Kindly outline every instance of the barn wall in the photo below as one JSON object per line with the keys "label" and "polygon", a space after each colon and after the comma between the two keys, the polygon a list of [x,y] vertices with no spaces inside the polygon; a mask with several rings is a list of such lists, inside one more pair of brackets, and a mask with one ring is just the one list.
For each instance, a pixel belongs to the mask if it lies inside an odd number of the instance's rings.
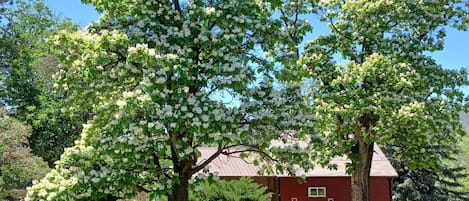
{"label": "barn wall", "polygon": [[375,201],[391,201],[391,178],[381,177],[372,177],[370,181],[370,192],[371,192],[370,196],[370,200]]}
{"label": "barn wall", "polygon": [[[280,187],[281,201],[295,201],[291,198],[296,198],[296,201],[351,201],[351,177],[311,177],[306,179],[306,183],[299,184],[297,178],[281,177],[280,180]],[[370,197],[372,201],[391,201],[390,186],[390,178],[371,178],[370,183],[370,190],[371,192]],[[313,187],[326,187],[326,198],[308,198],[308,187]]]}
{"label": "barn wall", "polygon": [[[292,201],[292,198],[296,198],[297,201],[328,201],[328,198],[334,198],[334,201],[351,201],[350,196],[351,193],[350,188],[351,180],[350,182],[350,177],[323,177],[307,178],[305,183],[300,184],[296,178],[284,177],[286,178],[280,178],[280,185],[281,201]],[[326,198],[308,198],[308,188],[313,186],[318,187],[326,187]]]}

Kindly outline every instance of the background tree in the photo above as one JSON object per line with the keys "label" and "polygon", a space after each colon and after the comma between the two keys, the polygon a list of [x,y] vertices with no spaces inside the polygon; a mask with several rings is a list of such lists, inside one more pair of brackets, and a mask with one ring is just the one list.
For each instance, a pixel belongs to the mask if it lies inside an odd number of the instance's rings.
{"label": "background tree", "polygon": [[[465,143],[468,137],[467,135],[462,137],[458,147],[451,151],[443,151],[437,146],[430,147],[426,145],[425,149],[431,149],[439,155],[438,167],[418,169],[413,168],[394,156],[395,153],[405,151],[405,148],[393,146],[388,146],[383,148],[386,154],[397,171],[399,176],[393,180],[393,200],[399,201],[402,200],[466,200],[468,195],[469,191],[464,182],[469,177],[466,159],[467,153]],[[467,113],[460,113],[460,118],[464,128],[466,131],[469,123]]]}
{"label": "background tree", "polygon": [[0,120],[0,195],[1,195],[0,199],[13,199],[12,190],[25,190],[26,186],[31,185],[32,180],[42,178],[48,170],[47,164],[39,157],[33,155],[28,145],[28,138],[31,133],[30,128],[13,118],[5,116],[5,112],[3,109]]}
{"label": "background tree", "polygon": [[[54,169],[43,179],[28,191],[28,200],[80,200],[99,199],[110,194],[120,198],[131,197],[141,191],[150,193],[151,199],[164,194],[170,200],[184,201],[188,199],[189,180],[220,154],[244,152],[255,152],[263,156],[259,160],[272,160],[269,150],[270,141],[282,135],[284,130],[299,129],[311,125],[301,110],[304,105],[299,85],[284,85],[281,91],[273,89],[274,62],[263,57],[263,49],[274,46],[278,23],[270,18],[272,14],[271,9],[279,5],[261,2],[221,0],[217,1],[191,1],[182,4],[178,1],[86,1],[94,4],[96,8],[104,13],[101,22],[88,30],[71,33],[64,32],[55,37],[54,42],[61,68],[57,76],[57,90],[68,94],[65,108],[69,114],[90,107],[93,117],[83,128],[80,140],[71,148],[66,150]],[[196,149],[202,146],[214,146],[219,148],[206,160],[198,162],[201,153]],[[101,25],[113,27],[110,31]],[[269,166],[266,170],[270,171],[275,167]]]}
{"label": "background tree", "polygon": [[425,149],[430,149],[437,154],[440,161],[438,162],[439,166],[430,168],[414,168],[394,157],[394,153],[405,151],[405,148],[399,147],[391,147],[389,146],[384,149],[386,154],[397,171],[399,176],[393,180],[392,184],[393,196],[393,200],[398,201],[408,201],[427,200],[431,201],[444,200],[466,200],[468,195],[468,191],[461,190],[458,188],[462,187],[460,180],[468,176],[465,172],[466,166],[454,162],[457,150],[453,152],[442,152],[438,146],[432,147],[425,146]]}
{"label": "background tree", "polygon": [[[466,70],[444,70],[426,53],[441,50],[444,44],[445,28],[451,26],[465,30],[467,25],[467,10],[460,1],[433,1],[424,3],[416,1],[364,1],[319,1],[319,9],[323,14],[322,19],[328,22],[332,34],[320,37],[306,45],[305,54],[299,59],[298,71],[307,77],[312,78],[312,108],[317,117],[315,129],[321,137],[315,146],[317,150],[311,157],[326,165],[331,157],[346,155],[352,160],[346,169],[352,176],[352,201],[369,201],[369,177],[374,144],[391,145],[405,148],[404,152],[396,152],[395,157],[413,168],[437,167],[440,155],[436,152],[451,150],[458,136],[464,134],[459,121],[459,112],[465,109],[464,96],[458,87],[468,84]],[[336,57],[342,58],[345,62],[336,63]],[[425,148],[439,146],[438,150]],[[298,79],[296,75],[290,79]]]}
{"label": "background tree", "polygon": [[51,11],[41,0],[27,1],[17,0],[8,6],[2,7],[2,27],[0,31],[0,38],[2,45],[0,49],[0,60],[2,71],[0,92],[2,105],[7,106],[11,115],[20,120],[28,123],[32,128],[32,134],[29,138],[30,145],[34,153],[42,157],[52,166],[53,162],[58,159],[64,148],[72,145],[74,140],[78,137],[77,133],[81,130],[82,123],[86,121],[86,117],[83,113],[75,114],[76,118],[60,113],[62,98],[66,94],[53,92],[51,75],[58,70],[58,63],[52,55],[50,49],[46,42],[47,38],[57,33],[60,29],[76,30],[77,26],[73,24],[67,19],[63,19],[53,16]]}
{"label": "background tree", "polygon": [[39,94],[39,89],[34,86],[37,79],[34,75],[34,67],[41,56],[47,55],[46,47],[44,41],[45,37],[50,33],[50,29],[53,28],[55,21],[52,17],[49,10],[42,2],[38,1],[27,2],[25,1],[14,1],[14,4],[4,9],[4,25],[1,30],[2,41],[6,44],[2,50],[1,54],[4,59],[2,67],[4,75],[3,82],[2,99],[8,106],[17,108],[16,112],[18,117],[22,120],[26,119],[26,107],[31,105],[35,106],[39,105],[38,101],[34,98]]}

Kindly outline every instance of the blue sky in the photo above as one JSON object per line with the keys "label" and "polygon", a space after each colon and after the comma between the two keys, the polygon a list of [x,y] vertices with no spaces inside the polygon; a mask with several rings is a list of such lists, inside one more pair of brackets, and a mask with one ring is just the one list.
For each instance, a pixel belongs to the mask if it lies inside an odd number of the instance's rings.
{"label": "blue sky", "polygon": [[99,19],[100,14],[96,11],[92,5],[86,5],[80,2],[80,0],[45,0],[45,2],[52,10],[58,16],[71,18],[73,22],[77,23],[80,27],[84,27],[93,21]]}
{"label": "blue sky", "polygon": [[[459,31],[449,28],[447,34],[444,51],[432,53],[434,57],[444,68],[457,69],[464,67],[469,67],[469,31],[465,32]],[[45,0],[46,4],[50,6],[54,13],[63,17],[68,17],[83,27],[99,18],[99,13],[97,13],[91,5],[85,5],[80,2],[80,0]],[[324,33],[324,25],[316,26],[313,23],[316,33],[320,32]],[[316,34],[308,35],[312,38]],[[469,90],[465,90],[468,95]]]}

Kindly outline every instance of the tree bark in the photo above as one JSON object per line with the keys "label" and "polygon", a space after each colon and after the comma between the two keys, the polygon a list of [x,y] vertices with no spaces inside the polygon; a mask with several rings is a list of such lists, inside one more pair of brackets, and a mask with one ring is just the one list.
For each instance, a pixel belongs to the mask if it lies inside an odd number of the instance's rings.
{"label": "tree bark", "polygon": [[172,191],[171,195],[168,196],[168,201],[188,201],[189,179],[187,178],[181,178],[181,181],[176,184],[175,185]]}
{"label": "tree bark", "polygon": [[370,181],[370,175],[371,165],[373,154],[374,148],[373,150],[374,145],[372,141],[369,145],[362,140],[358,140],[358,142],[355,146],[352,151],[355,154],[357,154],[361,157],[357,158],[352,158],[352,163],[353,167],[351,179],[352,187],[352,201],[370,201],[369,185]]}
{"label": "tree bark", "polygon": [[167,197],[168,197],[168,201],[188,201],[189,180],[191,179],[193,173],[192,170],[192,165],[196,163],[197,159],[196,158],[182,159],[178,157],[178,153],[174,142],[171,145],[171,151],[172,159],[174,167],[173,168],[174,172],[178,174],[178,181],[173,184],[173,188]]}

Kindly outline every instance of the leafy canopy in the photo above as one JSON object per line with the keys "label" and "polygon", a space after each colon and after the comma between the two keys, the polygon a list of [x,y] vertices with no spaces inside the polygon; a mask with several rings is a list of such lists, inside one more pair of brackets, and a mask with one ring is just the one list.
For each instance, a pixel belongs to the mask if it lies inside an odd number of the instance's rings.
{"label": "leafy canopy", "polygon": [[[56,75],[56,89],[68,94],[63,111],[69,113],[80,112],[86,107],[93,117],[85,124],[80,138],[73,147],[66,149],[53,170],[44,178],[28,190],[28,200],[79,200],[98,199],[111,195],[122,198],[135,196],[139,192],[148,192],[152,198],[166,194],[170,200],[186,200],[190,179],[218,155],[231,153],[229,148],[240,146],[247,147],[247,152],[254,152],[263,156],[259,160],[275,160],[275,154],[269,151],[271,140],[283,135],[284,130],[299,130],[312,125],[301,110],[305,105],[300,93],[300,84],[285,84],[281,90],[273,88],[274,61],[264,56],[263,51],[277,51],[271,49],[282,36],[276,33],[276,28],[281,29],[280,23],[270,18],[274,4],[267,2],[221,0],[217,1],[190,1],[181,5],[176,1],[88,1],[105,13],[102,19],[87,30],[75,32],[62,32],[51,40],[60,63],[60,70]],[[207,161],[197,161],[201,154],[197,148],[203,146],[214,146],[219,148]],[[266,171],[284,168],[280,166],[266,166]],[[230,104],[230,99],[240,104]]]}
{"label": "leafy canopy", "polygon": [[[298,74],[303,78],[311,78],[311,103],[313,112],[316,116],[315,128],[322,141],[315,146],[318,154],[312,157],[326,165],[331,157],[347,154],[351,158],[360,158],[353,149],[359,141],[368,144],[377,143],[383,145],[401,145],[406,148],[399,153],[398,160],[404,161],[412,168],[421,167],[437,167],[439,159],[434,150],[424,148],[428,146],[437,145],[443,150],[450,150],[460,135],[464,134],[459,121],[459,112],[466,109],[465,98],[460,88],[468,84],[466,70],[444,70],[434,59],[427,55],[428,52],[442,50],[448,26],[465,30],[467,25],[467,9],[462,9],[465,5],[459,1],[434,1],[425,3],[416,1],[320,1],[317,8],[322,15],[322,20],[327,22],[332,34],[320,36],[306,45],[304,54],[299,59],[296,66]],[[299,80],[298,76],[285,77],[291,80]],[[336,62],[336,57],[346,61],[341,63]],[[355,168],[350,166],[349,172]]]}

